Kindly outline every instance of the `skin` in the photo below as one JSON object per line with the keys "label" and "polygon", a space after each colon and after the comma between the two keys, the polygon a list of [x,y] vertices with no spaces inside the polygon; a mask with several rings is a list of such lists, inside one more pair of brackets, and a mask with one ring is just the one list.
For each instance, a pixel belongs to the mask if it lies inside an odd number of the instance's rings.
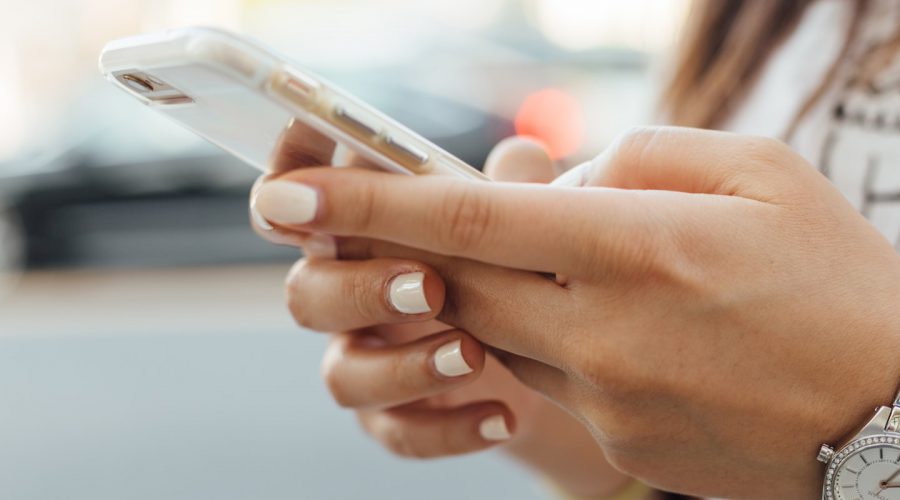
{"label": "skin", "polygon": [[[335,261],[324,235],[264,224],[255,216],[251,218],[258,235],[273,242],[304,247],[307,257],[297,262],[286,280],[289,307],[297,323],[315,331],[333,332],[322,363],[322,376],[338,405],[355,411],[361,426],[388,450],[405,458],[433,458],[470,453],[496,447],[574,496],[591,498],[608,495],[625,485],[631,478],[611,467],[587,430],[577,419],[515,378],[480,342],[467,333],[437,321],[444,303],[444,282],[435,270],[422,262],[399,258],[363,259],[370,245],[380,243],[365,239],[343,239],[339,245],[343,260]],[[284,135],[273,164],[273,174],[261,178],[250,199],[261,184],[296,169],[332,162],[342,165],[368,166],[364,159],[336,148],[332,141],[297,122]],[[530,140],[515,138],[499,143],[488,159],[484,170],[491,178],[512,182],[547,183],[558,174],[544,147]],[[417,271],[425,273],[426,296],[433,312],[411,316],[398,312],[385,300],[388,283],[395,275]],[[460,377],[445,377],[436,370],[432,355],[443,344],[461,338],[463,356],[474,372]],[[477,430],[482,418],[502,413],[513,437],[502,442],[484,440]],[[399,254],[414,250],[397,248]]]}
{"label": "skin", "polygon": [[[647,128],[629,132],[596,159],[564,177],[562,182],[581,187],[524,185],[399,176],[355,169],[301,169],[278,178],[307,185],[317,191],[319,207],[312,222],[279,230],[326,233],[360,244],[350,245],[353,258],[376,259],[386,256],[421,262],[443,278],[444,301],[438,318],[486,343],[516,378],[575,415],[589,430],[613,466],[660,488],[703,496],[780,499],[818,498],[823,470],[814,459],[819,443],[839,441],[868,419],[874,407],[890,403],[900,376],[900,260],[891,245],[811,166],[778,141],[717,132],[672,128]],[[546,272],[564,276],[563,285],[545,278]]]}

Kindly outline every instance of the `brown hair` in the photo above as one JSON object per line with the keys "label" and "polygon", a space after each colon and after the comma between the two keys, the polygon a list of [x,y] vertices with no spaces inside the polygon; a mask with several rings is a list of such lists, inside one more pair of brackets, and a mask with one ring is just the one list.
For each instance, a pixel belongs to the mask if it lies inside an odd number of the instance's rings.
{"label": "brown hair", "polygon": [[[808,7],[814,0],[694,0],[675,63],[675,69],[662,97],[661,107],[670,122],[679,125],[706,128],[719,127],[739,103],[773,51],[793,30]],[[840,59],[847,54],[867,0],[857,0],[855,18]],[[837,69],[836,63],[822,86],[803,107],[798,118],[804,114],[826,89]]]}

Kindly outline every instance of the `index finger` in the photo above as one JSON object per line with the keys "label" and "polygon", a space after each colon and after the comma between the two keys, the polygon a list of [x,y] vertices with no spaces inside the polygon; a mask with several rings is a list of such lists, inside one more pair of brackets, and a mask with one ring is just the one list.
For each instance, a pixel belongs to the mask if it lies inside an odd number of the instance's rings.
{"label": "index finger", "polygon": [[271,172],[276,174],[300,168],[313,166],[330,165],[336,149],[336,142],[318,131],[294,118],[282,133],[277,142],[272,154],[269,168]]}
{"label": "index finger", "polygon": [[596,261],[597,253],[609,257],[638,242],[631,238],[648,229],[655,220],[642,209],[642,192],[597,188],[572,188],[517,184],[487,183],[433,176],[407,176],[350,169],[306,169],[287,174],[262,186],[258,193],[257,208],[268,221],[296,229],[318,231],[341,236],[359,236],[385,240],[445,255],[464,257],[504,266],[549,273],[577,274]]}
{"label": "index finger", "polygon": [[279,138],[270,160],[269,172],[260,177],[251,188],[249,208],[251,227],[260,237],[273,243],[303,247],[306,254],[333,258],[335,251],[333,238],[325,235],[311,235],[304,231],[287,231],[272,226],[256,211],[256,194],[259,188],[265,181],[276,178],[283,173],[302,168],[326,165],[346,166],[350,165],[368,168],[373,168],[374,164],[342,144],[338,143],[301,121],[293,119]]}
{"label": "index finger", "polygon": [[269,170],[275,175],[300,168],[329,165],[340,166],[354,166],[370,168],[377,168],[374,163],[342,144],[337,142],[310,126],[294,118],[278,139],[270,161]]}

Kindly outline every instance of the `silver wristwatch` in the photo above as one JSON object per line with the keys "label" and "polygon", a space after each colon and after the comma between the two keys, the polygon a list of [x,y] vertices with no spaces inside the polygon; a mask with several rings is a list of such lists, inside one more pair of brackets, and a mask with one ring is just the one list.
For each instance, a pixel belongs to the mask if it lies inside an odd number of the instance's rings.
{"label": "silver wristwatch", "polygon": [[857,433],[844,444],[837,449],[826,444],[821,446],[817,459],[827,464],[822,496],[822,500],[900,500],[900,392],[890,407],[884,406],[877,409],[873,418]]}

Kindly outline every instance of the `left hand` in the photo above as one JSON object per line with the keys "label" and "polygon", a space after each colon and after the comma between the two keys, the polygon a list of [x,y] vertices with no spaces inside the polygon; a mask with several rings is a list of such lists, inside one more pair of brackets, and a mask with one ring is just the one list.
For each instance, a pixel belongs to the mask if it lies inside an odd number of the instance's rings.
{"label": "left hand", "polygon": [[[404,177],[358,170],[311,169],[289,173],[260,188],[256,209],[270,221],[285,228],[383,240],[426,251],[413,256],[433,266],[445,279],[447,298],[439,318],[504,351],[505,364],[526,384],[544,393],[586,422],[614,465],[662,489],[729,498],[815,498],[821,490],[821,470],[814,457],[820,443],[837,441],[867,419],[874,407],[889,402],[900,376],[900,261],[891,245],[817,172],[785,146],[773,140],[686,129],[659,128],[634,131],[576,174],[578,184],[609,186],[577,188],[473,182],[430,177]],[[517,269],[491,275],[491,288],[511,291],[502,308],[479,309],[478,269],[485,263]],[[535,271],[567,276],[565,287],[537,275]],[[372,244],[370,254],[397,252],[390,244]],[[431,253],[463,258],[430,258]]]}
{"label": "left hand", "polygon": [[[430,458],[474,452],[494,446],[543,476],[567,494],[594,498],[620,489],[629,478],[612,468],[581,422],[516,379],[494,356],[485,356],[485,347],[465,333],[433,320],[444,303],[443,279],[425,264],[384,255],[372,260],[334,260],[339,252],[346,257],[348,247],[366,245],[366,241],[342,239],[340,247],[331,236],[274,227],[251,209],[251,219],[255,231],[270,242],[302,246],[306,257],[297,262],[286,281],[288,306],[296,321],[307,328],[333,332],[322,365],[322,375],[331,394],[340,405],[354,410],[363,429],[389,450],[408,458]],[[256,198],[255,191],[268,180],[295,169],[326,164],[373,167],[362,158],[297,120],[286,129],[273,156],[270,175],[262,177],[251,194],[251,208]],[[555,177],[555,165],[541,145],[522,138],[509,138],[496,146],[485,163],[484,172],[493,179],[520,182],[548,182]],[[422,272],[422,291],[430,312],[402,312],[389,301],[395,277],[413,271]],[[502,268],[484,264],[482,273],[505,272]],[[470,373],[460,372],[460,361],[469,367]],[[459,348],[446,350],[454,341]],[[502,428],[495,424],[500,416]]]}

